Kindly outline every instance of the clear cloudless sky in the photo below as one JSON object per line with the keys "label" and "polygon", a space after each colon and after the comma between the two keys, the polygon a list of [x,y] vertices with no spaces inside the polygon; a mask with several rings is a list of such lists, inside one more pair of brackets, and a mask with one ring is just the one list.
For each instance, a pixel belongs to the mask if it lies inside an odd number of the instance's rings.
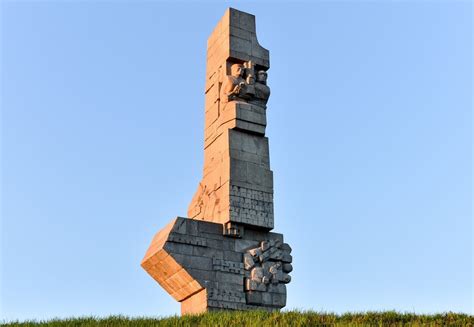
{"label": "clear cloudless sky", "polygon": [[288,3],[257,2],[49,1],[2,1],[1,10],[1,318],[5,320],[115,314],[161,316],[179,313],[179,306],[139,265],[153,235],[176,216],[185,216],[188,205],[201,178],[203,159],[204,81],[207,38],[229,5],[256,15],[259,43],[270,50],[269,84],[272,90],[267,112],[271,159],[275,185],[275,227],[293,247],[294,269],[288,289],[287,308],[331,311],[394,310],[427,313],[450,311],[473,313],[472,180],[472,3],[468,1],[335,1]]}

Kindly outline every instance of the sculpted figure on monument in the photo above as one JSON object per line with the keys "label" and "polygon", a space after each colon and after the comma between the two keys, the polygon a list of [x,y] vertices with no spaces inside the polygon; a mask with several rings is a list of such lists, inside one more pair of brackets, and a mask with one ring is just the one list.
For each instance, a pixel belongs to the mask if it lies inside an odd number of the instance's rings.
{"label": "sculpted figure on monument", "polygon": [[223,85],[224,103],[231,101],[238,101],[247,102],[261,107],[266,108],[266,104],[270,95],[270,89],[267,85],[267,72],[263,70],[258,71],[255,81],[254,72],[254,66],[252,62],[246,62],[245,65],[239,64],[233,64],[231,67],[231,75],[227,75]]}
{"label": "sculpted figure on monument", "polygon": [[225,102],[232,101],[245,101],[247,84],[243,77],[245,72],[244,68],[242,64],[233,64],[231,67],[231,75],[228,74],[223,86],[223,90],[225,97]]}
{"label": "sculpted figure on monument", "polygon": [[263,70],[260,70],[257,75],[257,80],[254,87],[255,93],[255,97],[250,101],[249,102],[260,106],[266,108],[266,104],[268,101],[270,94],[270,89],[267,85],[267,72]]}

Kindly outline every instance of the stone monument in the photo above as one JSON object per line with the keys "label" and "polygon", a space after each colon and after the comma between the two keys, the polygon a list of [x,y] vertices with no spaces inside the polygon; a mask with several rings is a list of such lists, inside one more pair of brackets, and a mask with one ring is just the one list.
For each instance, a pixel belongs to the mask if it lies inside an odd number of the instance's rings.
{"label": "stone monument", "polygon": [[291,279],[289,274],[292,270],[291,247],[283,241],[283,234],[270,232],[274,226],[273,193],[273,174],[270,168],[268,139],[265,135],[266,121],[266,105],[271,92],[267,84],[267,71],[269,67],[269,51],[258,44],[254,16],[229,7],[207,41],[207,62],[205,92],[204,162],[203,177],[188,208],[188,218],[177,217],[155,235],[141,265],[172,297],[181,303],[181,314],[188,314],[216,310],[246,310],[251,309],[278,310],[286,305],[286,285]]}

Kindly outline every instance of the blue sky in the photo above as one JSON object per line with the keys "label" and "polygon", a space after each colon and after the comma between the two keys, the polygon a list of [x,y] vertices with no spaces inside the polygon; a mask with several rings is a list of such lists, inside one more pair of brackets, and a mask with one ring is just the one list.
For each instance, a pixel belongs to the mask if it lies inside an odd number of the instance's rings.
{"label": "blue sky", "polygon": [[381,1],[276,3],[264,2],[170,2],[135,1],[1,2],[1,318],[9,320],[87,315],[171,315],[179,312],[179,306],[139,265],[153,235],[175,216],[184,216],[201,176],[203,159],[204,85],[206,40],[228,5],[257,15],[258,41],[270,51],[269,85],[272,91],[267,113],[271,160],[275,184],[275,227],[293,247],[294,265],[286,308],[312,309],[338,312],[389,309],[422,313],[450,311],[473,313],[472,177],[472,3],[467,1]]}

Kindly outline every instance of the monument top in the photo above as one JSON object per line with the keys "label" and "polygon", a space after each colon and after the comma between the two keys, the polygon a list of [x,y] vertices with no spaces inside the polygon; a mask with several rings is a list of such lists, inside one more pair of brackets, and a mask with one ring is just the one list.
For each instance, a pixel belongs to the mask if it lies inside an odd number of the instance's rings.
{"label": "monument top", "polygon": [[268,70],[270,66],[268,50],[259,45],[256,34],[256,29],[255,16],[229,7],[209,37],[207,43],[207,69],[206,80],[209,80],[219,67],[223,67],[227,63],[225,73],[230,75],[230,65],[233,63],[253,62],[258,70]]}

